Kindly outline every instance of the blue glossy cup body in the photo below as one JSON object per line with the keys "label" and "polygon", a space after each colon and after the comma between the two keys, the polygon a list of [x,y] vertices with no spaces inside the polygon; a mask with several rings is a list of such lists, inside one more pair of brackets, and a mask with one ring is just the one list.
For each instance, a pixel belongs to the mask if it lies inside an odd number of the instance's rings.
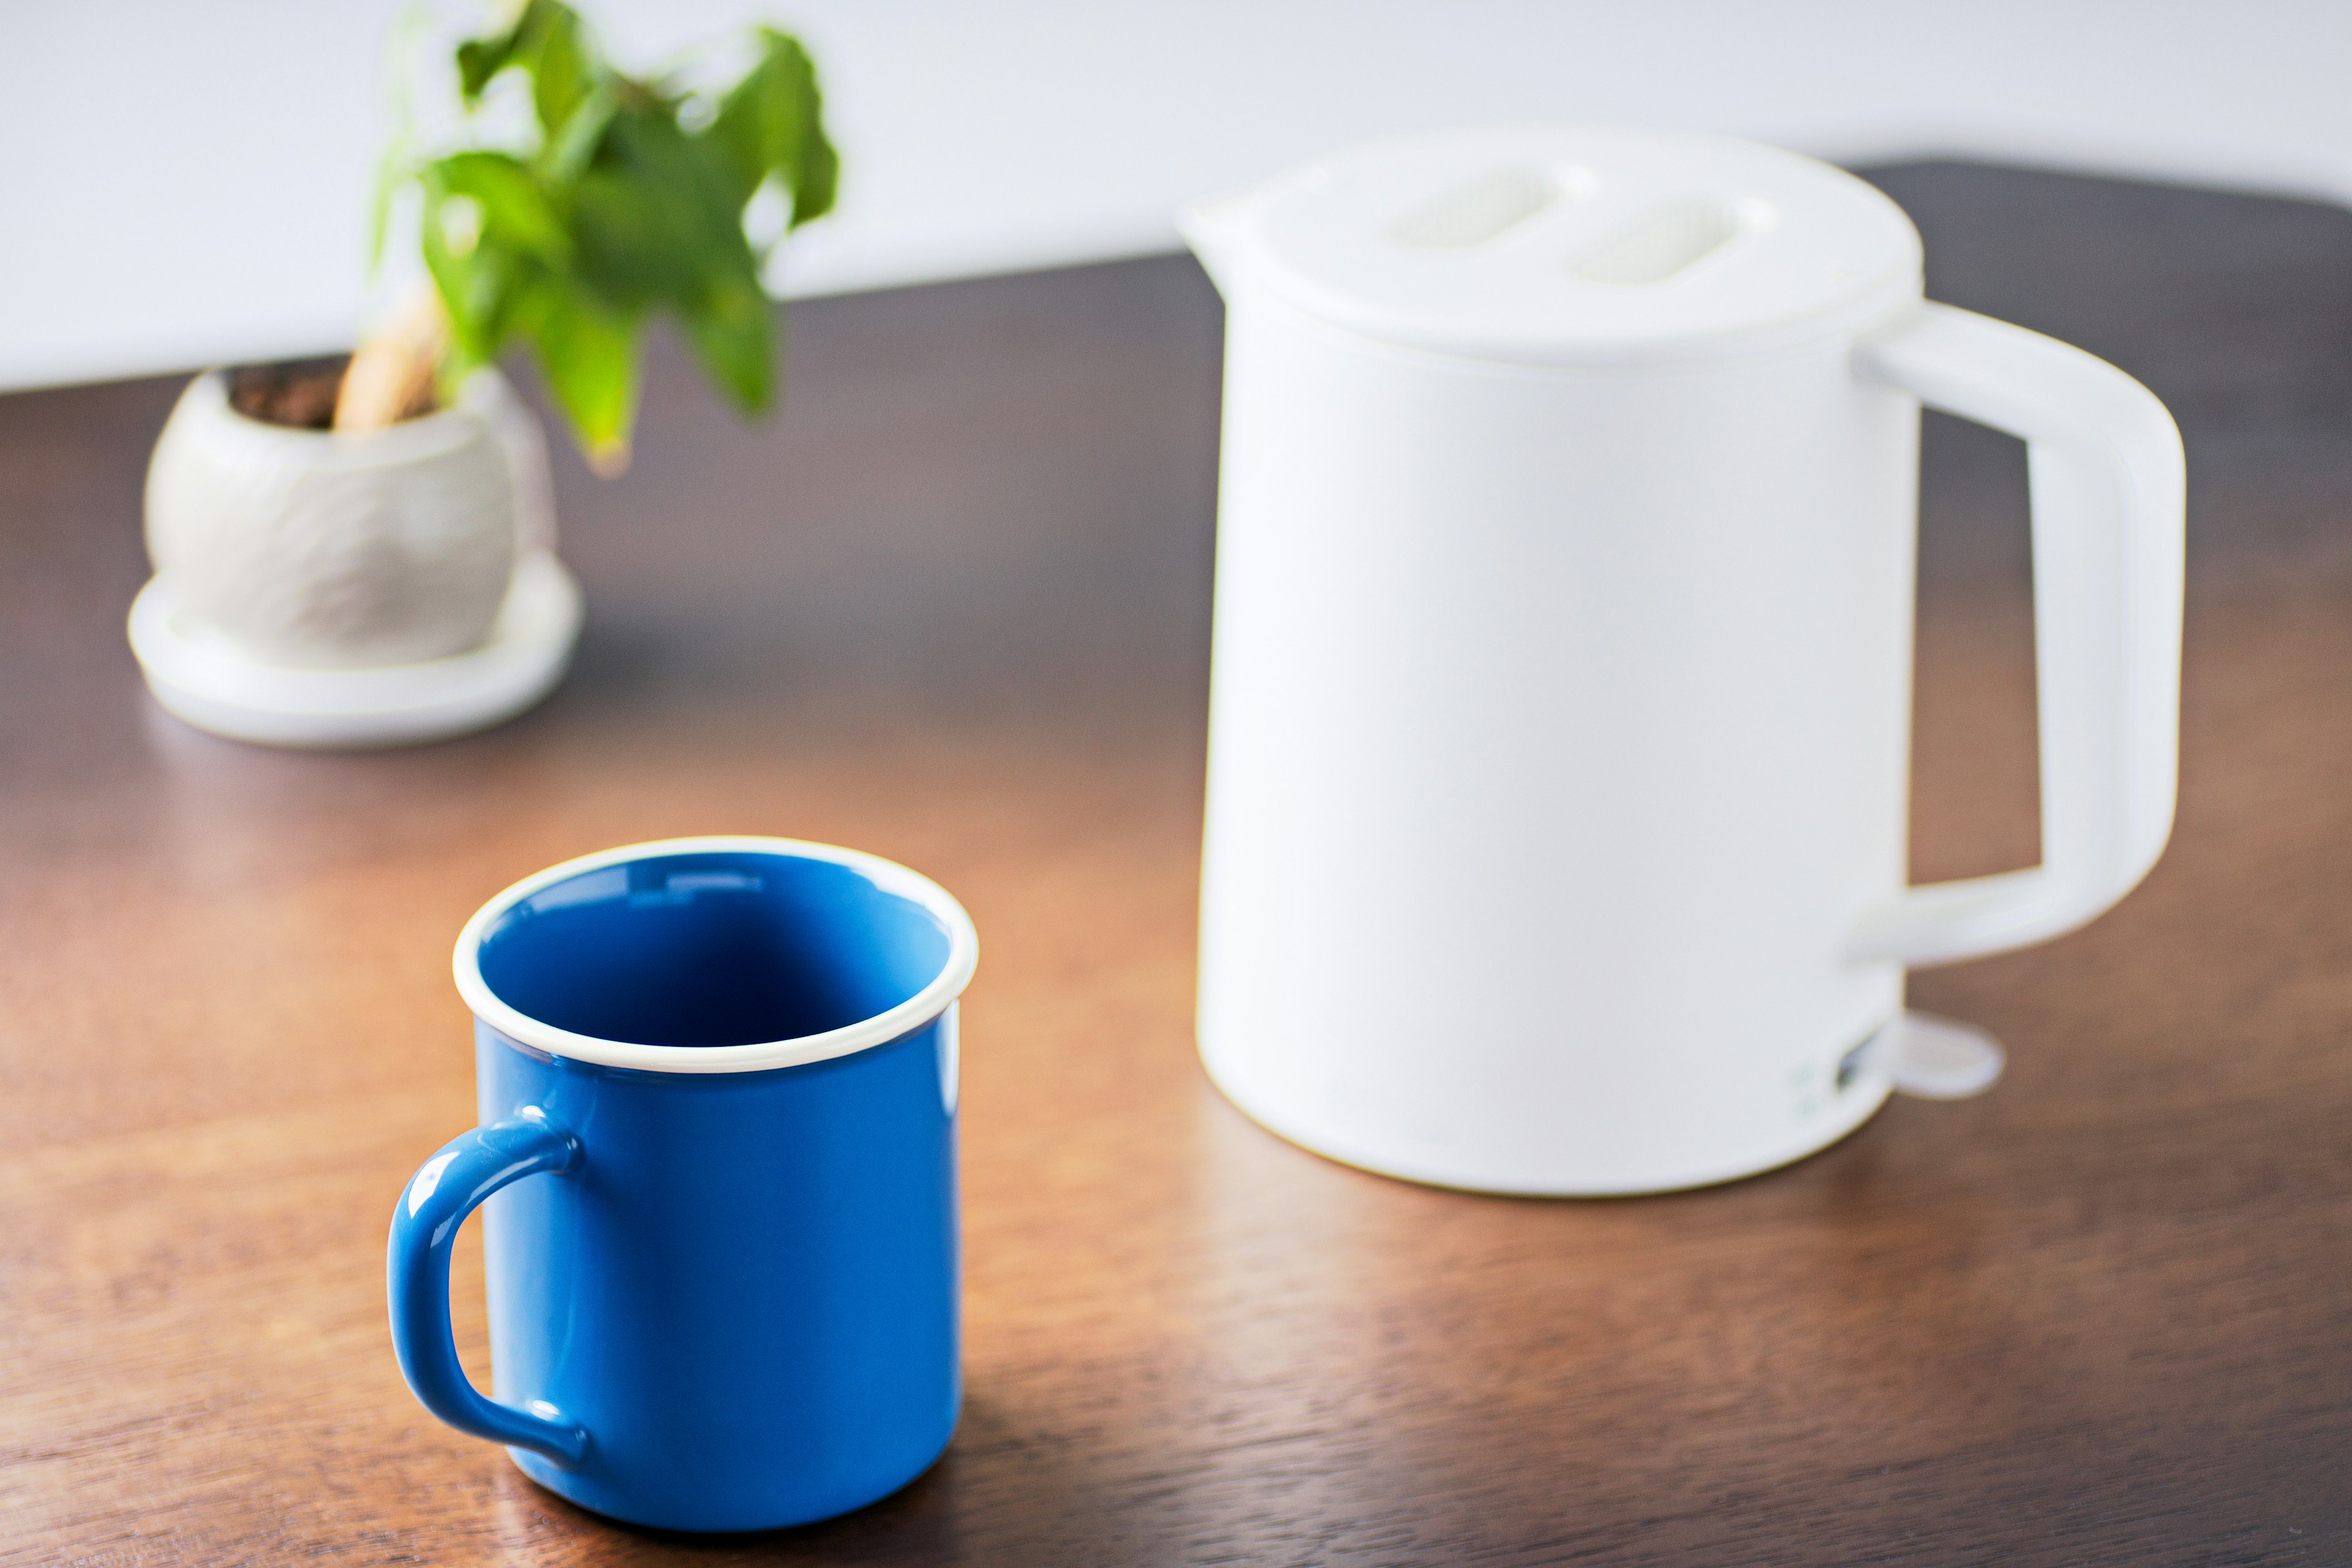
{"label": "blue glossy cup body", "polygon": [[[501,1443],[532,1479],[583,1507],[637,1524],[688,1531],[761,1530],[831,1517],[879,1499],[920,1475],[948,1445],[960,1410],[956,1001],[977,960],[972,925],[952,897],[906,868],[851,851],[782,839],[702,838],[633,846],[555,867],[499,894],[469,922],[456,952],[459,988],[475,1012],[480,1125],[425,1162],[396,1205],[387,1265],[392,1327],[404,1376],[429,1411],[457,1428]],[[449,1331],[449,1250],[465,1216],[483,1208],[495,1397],[479,1394],[458,1363]]]}

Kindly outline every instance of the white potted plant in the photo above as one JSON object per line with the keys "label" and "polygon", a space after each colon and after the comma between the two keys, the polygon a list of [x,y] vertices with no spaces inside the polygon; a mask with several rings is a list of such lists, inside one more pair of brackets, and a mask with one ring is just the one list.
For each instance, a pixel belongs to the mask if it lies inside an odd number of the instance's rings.
{"label": "white potted plant", "polygon": [[[669,315],[719,390],[747,415],[773,405],[772,306],[760,280],[769,247],[748,237],[747,212],[772,208],[777,237],[830,209],[837,174],[813,65],[798,40],[764,27],[749,38],[749,65],[718,87],[623,75],[604,60],[574,12],[554,0],[527,0],[508,27],[458,46],[459,145],[422,158],[395,141],[377,219],[403,187],[421,192],[418,235],[425,280],[351,357],[204,374],[185,390],[160,437],[148,479],[146,534],[155,574],[131,611],[131,644],[162,705],[189,722],[244,740],[306,746],[386,745],[462,733],[512,716],[560,680],[581,620],[579,589],[557,560],[544,443],[534,418],[495,368],[503,350],[528,344],[543,384],[598,473],[626,467],[644,336],[656,316]],[[530,132],[500,141],[493,99],[528,88]]]}

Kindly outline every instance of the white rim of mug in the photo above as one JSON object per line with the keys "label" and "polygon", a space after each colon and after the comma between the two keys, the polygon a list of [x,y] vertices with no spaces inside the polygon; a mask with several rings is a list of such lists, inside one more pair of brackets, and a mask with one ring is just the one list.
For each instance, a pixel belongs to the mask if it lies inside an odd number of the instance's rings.
{"label": "white rim of mug", "polygon": [[[865,852],[814,842],[755,836],[710,836],[649,841],[593,853],[548,868],[509,887],[480,908],[463,928],[454,953],[457,989],[477,1017],[504,1037],[550,1055],[603,1066],[669,1073],[733,1073],[793,1067],[846,1056],[895,1040],[929,1023],[955,1002],[972,976],[977,962],[977,931],[963,907],[940,885],[904,866]],[[717,1047],[678,1047],[617,1041],[567,1031],[525,1015],[497,995],[483,978],[478,966],[478,946],[490,925],[522,900],[560,881],[612,866],[677,855],[716,852],[754,854],[827,862],[852,868],[884,891],[917,903],[947,929],[950,951],[938,974],[913,997],[882,1013],[831,1031],[780,1040]]]}

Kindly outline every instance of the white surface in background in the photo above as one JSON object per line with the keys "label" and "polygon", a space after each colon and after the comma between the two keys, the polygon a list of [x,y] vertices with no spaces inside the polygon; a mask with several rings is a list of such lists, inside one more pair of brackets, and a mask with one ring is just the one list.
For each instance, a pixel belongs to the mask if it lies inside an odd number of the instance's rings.
{"label": "white surface in background", "polygon": [[[2336,0],[2243,0],[2225,9],[2178,0],[1187,0],[1181,5],[1072,0],[787,0],[770,10],[732,0],[589,0],[587,9],[625,62],[643,62],[764,14],[803,33],[819,58],[845,164],[840,213],[800,237],[780,280],[793,295],[835,291],[1172,249],[1172,208],[1355,140],[1425,127],[1528,120],[1619,120],[1749,134],[1853,163],[1946,153],[2352,199],[2352,6]],[[0,388],[109,377],[330,348],[350,342],[362,293],[364,208],[383,121],[376,57],[394,6],[387,0],[80,0],[71,5],[5,0],[0,21]]]}

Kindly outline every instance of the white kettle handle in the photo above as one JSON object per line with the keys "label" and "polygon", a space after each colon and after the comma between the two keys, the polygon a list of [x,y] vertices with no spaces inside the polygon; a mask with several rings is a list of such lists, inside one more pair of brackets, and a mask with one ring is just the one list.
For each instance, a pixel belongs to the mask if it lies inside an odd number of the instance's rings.
{"label": "white kettle handle", "polygon": [[2177,798],[2180,641],[2183,606],[2185,478],[2179,433],[2161,403],[2136,380],[2092,355],[2028,330],[1930,302],[1898,326],[1867,339],[1855,353],[1857,373],[1916,395],[1926,404],[2024,437],[2029,448],[2041,771],[2042,864],[2030,869],[1912,888],[1864,915],[1850,940],[1849,956],[1923,965],[1979,955],[2045,940],[2084,923],[2122,899],[2152,868],[2168,838]]}

